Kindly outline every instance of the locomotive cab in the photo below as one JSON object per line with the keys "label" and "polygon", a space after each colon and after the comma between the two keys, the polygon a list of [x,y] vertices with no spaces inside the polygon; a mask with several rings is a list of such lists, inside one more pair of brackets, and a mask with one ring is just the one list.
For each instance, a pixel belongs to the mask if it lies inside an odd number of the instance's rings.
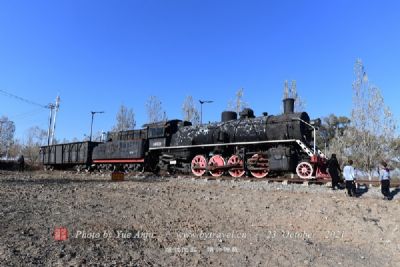
{"label": "locomotive cab", "polygon": [[169,120],[165,121],[143,125],[148,128],[148,132],[149,146],[150,148],[154,148],[165,147],[170,146],[172,136],[182,127],[191,126],[191,122],[179,120]]}

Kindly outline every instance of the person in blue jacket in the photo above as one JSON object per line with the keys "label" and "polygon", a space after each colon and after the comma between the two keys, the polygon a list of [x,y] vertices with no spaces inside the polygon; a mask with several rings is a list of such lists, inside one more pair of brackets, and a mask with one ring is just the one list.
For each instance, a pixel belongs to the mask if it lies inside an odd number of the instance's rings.
{"label": "person in blue jacket", "polygon": [[390,172],[388,168],[387,167],[387,163],[383,161],[382,161],[380,165],[379,175],[381,186],[381,191],[384,196],[383,200],[389,200],[391,199],[390,188]]}

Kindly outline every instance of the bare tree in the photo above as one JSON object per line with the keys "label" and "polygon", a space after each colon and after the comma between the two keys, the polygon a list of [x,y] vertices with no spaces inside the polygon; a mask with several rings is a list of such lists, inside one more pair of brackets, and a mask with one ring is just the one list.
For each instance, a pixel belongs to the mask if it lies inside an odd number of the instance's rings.
{"label": "bare tree", "polygon": [[162,110],[162,104],[158,97],[154,96],[150,96],[146,103],[146,110],[148,119],[148,123],[152,123],[164,120],[168,120],[167,119],[165,111]]}
{"label": "bare tree", "polygon": [[42,146],[46,144],[47,136],[47,131],[38,127],[39,126],[35,126],[28,129],[28,131],[26,141],[23,149],[23,153],[25,157],[30,164],[34,165],[38,163],[39,157],[40,146]]}
{"label": "bare tree", "polygon": [[244,90],[245,89],[241,88],[236,92],[235,96],[235,100],[231,100],[228,102],[228,106],[227,109],[235,112],[238,113],[248,106],[248,104],[243,100]]}
{"label": "bare tree", "polygon": [[283,92],[284,90],[283,99],[285,99],[291,97],[289,94],[289,85],[287,80],[285,80],[284,83],[284,88]]}
{"label": "bare tree", "polygon": [[394,139],[391,145],[392,148],[393,146],[393,151],[394,155],[392,159],[392,163],[395,167],[400,168],[400,138],[398,137]]}
{"label": "bare tree", "polygon": [[306,107],[306,101],[301,97],[300,96],[297,92],[297,87],[296,80],[292,80],[290,91],[292,96],[295,100],[294,111],[297,112],[301,112],[305,111]]}
{"label": "bare tree", "polygon": [[297,87],[296,80],[292,80],[290,88],[289,86],[289,82],[286,80],[285,79],[284,86],[284,90],[283,99],[290,98],[291,98],[295,99],[294,110],[296,112],[300,112],[305,111],[306,105],[306,104],[305,100],[301,98],[299,94],[297,92]]}
{"label": "bare tree", "polygon": [[132,109],[128,109],[125,105],[121,105],[119,110],[116,116],[116,124],[113,128],[113,131],[123,131],[127,130],[132,129],[136,126],[135,115]]}
{"label": "bare tree", "polygon": [[13,143],[13,140],[15,132],[15,126],[14,122],[9,120],[7,116],[2,116],[0,119],[0,156],[1,156],[5,155],[7,158],[10,147]]}
{"label": "bare tree", "polygon": [[200,115],[198,110],[195,106],[194,104],[193,97],[191,96],[187,96],[184,101],[182,106],[182,110],[183,118],[184,120],[192,122],[193,125],[197,125],[200,124]]}
{"label": "bare tree", "polygon": [[357,60],[354,69],[356,78],[353,84],[353,106],[351,114],[351,121],[349,126],[342,135],[339,134],[334,138],[331,149],[336,149],[343,157],[351,157],[355,162],[358,167],[367,172],[370,179],[379,161],[383,160],[387,160],[393,157],[393,150],[390,145],[393,144],[395,130],[397,126],[390,110],[385,104],[379,88],[369,83],[367,74],[361,60]]}
{"label": "bare tree", "polygon": [[351,141],[350,130],[339,131],[341,130],[337,128],[335,128],[333,132],[334,136],[329,142],[329,143],[327,147],[327,155],[330,155],[334,153],[337,155],[337,159],[342,163],[346,162],[350,154],[349,148]]}
{"label": "bare tree", "polygon": [[16,158],[22,153],[23,149],[23,145],[19,139],[14,139],[11,146],[10,147],[8,152],[8,156],[12,158]]}

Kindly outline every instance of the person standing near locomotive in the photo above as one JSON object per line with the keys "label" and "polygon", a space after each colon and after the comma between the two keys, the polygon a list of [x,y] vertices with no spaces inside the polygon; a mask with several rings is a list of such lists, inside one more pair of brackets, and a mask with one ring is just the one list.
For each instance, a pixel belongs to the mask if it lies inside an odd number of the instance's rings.
{"label": "person standing near locomotive", "polygon": [[381,191],[384,196],[383,200],[390,200],[390,173],[388,167],[387,169],[387,164],[386,162],[382,161],[380,165],[379,174],[380,181],[381,185]]}
{"label": "person standing near locomotive", "polygon": [[348,196],[353,197],[353,196],[356,197],[355,182],[355,171],[353,166],[353,162],[350,158],[348,161],[348,164],[344,166],[343,171],[343,175],[345,179],[346,187]]}
{"label": "person standing near locomotive", "polygon": [[337,187],[339,190],[339,186],[340,174],[341,170],[338,161],[336,157],[336,154],[332,154],[327,166],[328,167],[328,171],[331,177],[332,181],[332,190],[336,190]]}

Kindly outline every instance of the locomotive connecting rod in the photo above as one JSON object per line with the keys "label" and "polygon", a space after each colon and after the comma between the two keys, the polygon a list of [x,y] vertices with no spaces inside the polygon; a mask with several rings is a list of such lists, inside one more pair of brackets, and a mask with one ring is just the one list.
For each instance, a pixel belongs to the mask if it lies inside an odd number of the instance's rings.
{"label": "locomotive connecting rod", "polygon": [[232,168],[242,168],[243,166],[236,164],[235,165],[231,165],[217,166],[198,167],[198,166],[193,167],[192,169],[197,170],[206,170],[210,171],[219,170],[224,170]]}
{"label": "locomotive connecting rod", "polygon": [[[224,170],[238,168],[243,168],[243,166],[241,165],[226,165],[222,166],[214,166],[200,167],[196,166],[191,169],[196,170],[204,170],[211,171],[220,170]],[[248,170],[268,170],[268,167],[247,167]]]}

